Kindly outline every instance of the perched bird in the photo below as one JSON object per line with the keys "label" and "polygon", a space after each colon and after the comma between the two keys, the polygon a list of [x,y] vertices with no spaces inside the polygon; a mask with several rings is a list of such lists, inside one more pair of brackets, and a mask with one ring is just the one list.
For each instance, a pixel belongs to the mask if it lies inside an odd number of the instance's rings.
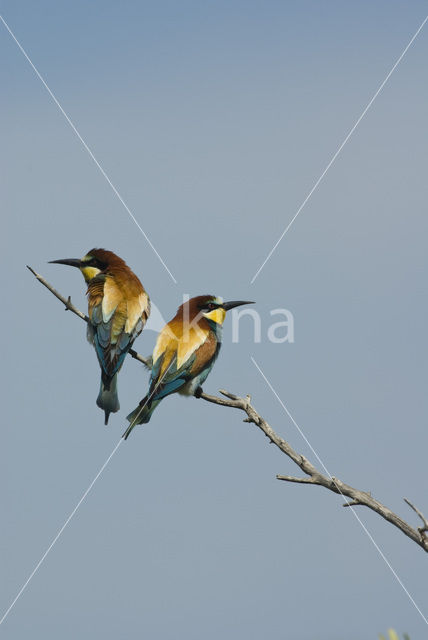
{"label": "perched bird", "polygon": [[135,425],[148,423],[154,410],[163,398],[175,392],[186,395],[200,396],[202,392],[201,386],[209,374],[218,355],[221,344],[222,326],[227,310],[245,304],[252,304],[252,302],[240,301],[223,302],[221,298],[208,295],[202,295],[189,300],[179,307],[176,316],[160,331],[152,357],[152,367],[148,393],[133,412],[126,417],[130,424],[123,436],[126,440]]}
{"label": "perched bird", "polygon": [[88,341],[94,345],[101,369],[101,381],[99,394],[96,403],[105,413],[105,422],[107,426],[109,414],[117,412],[120,407],[117,392],[117,376],[125,358],[135,339],[142,331],[150,313],[150,300],[141,282],[122,259],[110,251],[103,249],[92,249],[81,259],[63,259],[50,261],[54,263],[63,264],[79,268],[87,284],[88,308],[89,321],[87,333]]}

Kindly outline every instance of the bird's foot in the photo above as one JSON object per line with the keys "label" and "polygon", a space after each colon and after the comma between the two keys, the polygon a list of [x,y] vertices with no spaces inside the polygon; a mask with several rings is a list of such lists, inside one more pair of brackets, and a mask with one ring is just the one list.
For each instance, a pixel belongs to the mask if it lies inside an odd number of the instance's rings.
{"label": "bird's foot", "polygon": [[194,395],[196,398],[200,398],[203,392],[203,388],[200,386],[198,386],[195,391],[194,394]]}

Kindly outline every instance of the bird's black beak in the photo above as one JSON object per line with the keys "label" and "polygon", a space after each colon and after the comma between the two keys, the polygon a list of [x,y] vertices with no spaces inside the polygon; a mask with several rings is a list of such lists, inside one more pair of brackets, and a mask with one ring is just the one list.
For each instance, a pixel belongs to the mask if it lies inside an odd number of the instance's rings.
{"label": "bird's black beak", "polygon": [[229,302],[225,302],[220,306],[227,311],[238,306],[249,304],[254,304],[254,302],[252,301],[227,301]]}
{"label": "bird's black beak", "polygon": [[81,264],[81,260],[79,259],[59,259],[57,260],[49,261],[49,263],[63,264],[75,267],[80,268]]}

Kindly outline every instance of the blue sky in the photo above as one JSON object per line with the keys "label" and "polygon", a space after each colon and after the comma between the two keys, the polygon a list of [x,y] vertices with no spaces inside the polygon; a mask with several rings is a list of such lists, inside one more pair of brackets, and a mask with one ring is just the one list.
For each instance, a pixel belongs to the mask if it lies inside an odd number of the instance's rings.
{"label": "blue sky", "polygon": [[[401,497],[409,497],[427,513],[426,496],[426,324],[427,144],[426,29],[422,31],[346,147],[252,286],[249,281],[426,15],[426,2],[349,2],[2,2],[0,11],[176,278],[175,285],[96,167],[3,26],[1,36],[3,232],[2,237],[2,287],[9,311],[3,314],[3,445],[1,454],[4,524],[0,538],[5,569],[0,601],[5,610],[117,442],[123,430],[125,416],[145,393],[148,375],[135,361],[126,362],[118,383],[122,408],[106,430],[95,402],[99,377],[97,360],[85,340],[85,327],[32,279],[24,265],[31,264],[84,310],[86,289],[78,273],[45,262],[55,258],[83,256],[92,246],[103,246],[123,256],[140,277],[164,318],[172,317],[184,294],[214,293],[228,299],[255,299],[262,318],[263,341],[254,345],[250,323],[243,325],[239,344],[232,344],[230,319],[226,320],[222,353],[204,387],[251,394],[258,410],[296,449],[313,460],[312,454],[252,364],[253,355],[333,475],[372,494],[416,525]],[[146,637],[160,639],[292,637],[301,640],[371,639],[391,626],[417,640],[425,633],[425,624],[357,522],[337,497],[320,489],[286,485],[275,480],[276,473],[295,473],[291,464],[235,412],[177,396],[162,403],[148,426],[138,430],[119,450],[3,625],[7,638]],[[376,515],[361,509],[359,515],[426,616],[428,608],[423,551]],[[287,307],[295,318],[295,344],[273,345],[265,338],[272,308]],[[144,355],[152,350],[156,334],[147,330],[134,345]]]}

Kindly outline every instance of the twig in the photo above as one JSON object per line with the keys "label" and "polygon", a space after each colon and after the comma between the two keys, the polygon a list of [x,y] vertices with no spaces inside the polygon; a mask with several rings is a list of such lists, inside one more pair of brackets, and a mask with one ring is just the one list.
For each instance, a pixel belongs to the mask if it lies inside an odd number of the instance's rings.
{"label": "twig", "polygon": [[317,484],[312,477],[298,477],[286,475],[276,475],[276,479],[294,483],[309,484]]}
{"label": "twig", "polygon": [[406,498],[404,498],[404,501],[415,511],[422,521],[423,523],[423,527],[418,527],[418,530],[423,537],[424,537],[426,541],[428,538],[426,534],[428,531],[428,521],[427,519],[417,507],[413,504]]}
{"label": "twig", "polygon": [[[244,422],[253,423],[264,433],[266,437],[294,462],[307,477],[297,477],[289,475],[276,475],[277,479],[288,482],[301,484],[321,486],[337,494],[350,499],[343,506],[347,507],[357,505],[365,506],[372,510],[399,529],[428,553],[428,521],[423,515],[408,499],[404,498],[406,502],[422,520],[423,526],[415,529],[384,505],[372,497],[371,493],[358,490],[336,478],[324,475],[310,462],[302,455],[296,452],[287,441],[280,437],[256,410],[251,404],[251,399],[249,395],[243,398],[224,390],[219,390],[223,397],[209,395],[203,392],[198,396],[208,402],[222,406],[242,410],[246,415]],[[38,280],[65,305],[66,309],[71,311],[86,322],[90,319],[73,305],[70,298],[65,298],[60,294],[40,275],[28,266],[28,268]],[[131,348],[129,355],[150,368],[151,359],[143,357]]]}

